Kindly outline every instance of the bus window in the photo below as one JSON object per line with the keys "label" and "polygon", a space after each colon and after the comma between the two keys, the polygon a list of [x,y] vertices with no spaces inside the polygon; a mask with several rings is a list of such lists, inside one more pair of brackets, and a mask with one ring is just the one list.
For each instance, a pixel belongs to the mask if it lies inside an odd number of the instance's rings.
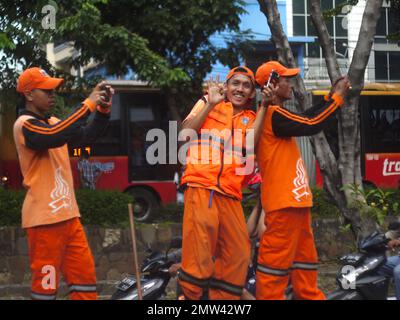
{"label": "bus window", "polygon": [[[147,162],[146,156],[147,148],[155,142],[153,141],[146,141],[146,135],[152,129],[161,129],[165,134],[168,143],[168,122],[169,118],[168,109],[161,94],[149,93],[136,94],[128,93],[121,94],[121,106],[126,109],[126,131],[128,155],[129,159],[129,175],[130,181],[167,180],[173,180],[173,176],[177,166],[165,164],[167,163],[151,165]],[[168,163],[168,146],[166,146],[165,158]]]}
{"label": "bus window", "polygon": [[400,152],[400,101],[398,97],[394,96],[365,96],[361,101],[361,112],[366,112],[363,118],[364,122],[362,126],[362,136],[365,152],[373,153],[386,152]]}
{"label": "bus window", "polygon": [[[90,145],[91,149],[91,156],[113,156],[126,155],[126,148],[124,148],[124,140],[121,129],[121,116],[120,97],[118,93],[113,96],[113,105],[111,110],[110,119],[105,131],[95,142]],[[72,148],[83,147],[80,145],[70,144],[70,155],[73,156],[71,152]],[[94,113],[90,116],[93,117]]]}
{"label": "bus window", "polygon": [[134,107],[129,109],[129,116],[130,146],[129,144],[132,165],[138,167],[146,165],[146,148],[147,150],[146,141],[146,132],[154,127],[155,122],[155,117],[152,106],[142,106],[140,107]]}

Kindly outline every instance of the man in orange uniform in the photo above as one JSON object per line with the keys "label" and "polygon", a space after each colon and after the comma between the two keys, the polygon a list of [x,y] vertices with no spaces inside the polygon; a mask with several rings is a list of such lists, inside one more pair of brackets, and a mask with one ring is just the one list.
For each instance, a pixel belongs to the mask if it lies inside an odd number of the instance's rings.
{"label": "man in orange uniform", "polygon": [[[254,151],[251,155],[251,147],[247,144],[247,155],[242,157],[246,139],[250,145],[257,139],[266,109],[262,107],[256,116],[249,108],[255,95],[255,84],[253,71],[245,67],[236,67],[230,71],[223,86],[209,83],[208,94],[198,101],[183,123],[183,129],[191,129],[200,134],[200,138],[191,141],[187,161],[186,169],[182,178],[182,184],[187,186],[184,197],[185,206],[183,224],[182,268],[179,272],[179,282],[185,297],[189,299],[201,299],[204,288],[208,293],[210,299],[240,299],[250,257],[250,244],[241,203],[241,188],[245,175],[253,172],[254,166],[249,166],[249,161],[254,160]],[[251,171],[241,170],[246,168],[243,157]]]}
{"label": "man in orange uniform", "polygon": [[[23,183],[27,190],[22,210],[22,227],[26,230],[28,237],[31,273],[32,279],[31,295],[34,300],[55,300],[61,272],[69,287],[71,299],[97,299],[94,261],[79,219],[80,215],[74,194],[73,181],[68,152],[67,142],[90,143],[103,132],[108,122],[111,103],[106,101],[113,92],[109,86],[110,94],[104,90],[106,83],[100,83],[83,103],[69,117],[62,121],[47,115],[55,103],[54,91],[64,79],[52,78],[42,69],[35,67],[23,71],[18,80],[17,91],[25,97],[25,108],[14,124],[14,138],[18,153],[21,170],[24,178]],[[94,112],[93,120],[86,124],[88,117]]]}
{"label": "man in orange uniform", "polygon": [[264,120],[263,129],[258,146],[258,162],[263,182],[261,189],[262,206],[265,211],[265,223],[267,227],[263,235],[260,245],[257,272],[256,299],[284,299],[284,293],[290,277],[296,299],[325,299],[324,294],[317,288],[317,255],[311,227],[310,209],[312,205],[312,194],[309,187],[306,170],[294,137],[299,136],[309,136],[320,132],[343,104],[343,99],[347,93],[349,86],[349,82],[347,78],[340,79],[322,103],[307,110],[302,114],[295,113],[283,108],[284,101],[290,99],[292,94],[291,78],[298,75],[300,69],[289,69],[275,61],[270,61],[259,67],[256,73],[256,81],[262,88],[274,70],[280,77],[275,84],[276,88],[272,102],[268,109]]}

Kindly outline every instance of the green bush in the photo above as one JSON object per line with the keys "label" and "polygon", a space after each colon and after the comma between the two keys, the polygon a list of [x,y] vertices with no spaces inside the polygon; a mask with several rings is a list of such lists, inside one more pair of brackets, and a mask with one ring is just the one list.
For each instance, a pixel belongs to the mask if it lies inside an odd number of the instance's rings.
{"label": "green bush", "polygon": [[21,226],[21,212],[22,208],[23,200],[25,196],[25,191],[3,190],[5,189],[0,188],[0,226]]}
{"label": "green bush", "polygon": [[[339,217],[339,211],[336,206],[328,202],[326,196],[325,191],[316,188],[312,190],[313,194],[313,199],[314,205],[312,209],[312,213],[314,217]],[[177,222],[182,222],[183,212],[184,208],[182,204],[173,203],[162,207],[160,207],[154,222],[168,221]],[[243,209],[246,219],[247,219],[250,214],[257,203],[257,199],[254,198],[247,202],[242,202]]]}
{"label": "green bush", "polygon": [[116,191],[94,190],[83,189],[76,191],[76,197],[82,218],[82,223],[85,225],[96,225],[106,227],[123,227],[129,225],[128,204],[132,199],[130,195]]}
{"label": "green bush", "polygon": [[317,188],[313,188],[312,190],[313,196],[313,206],[311,210],[313,217],[338,217],[340,213],[337,207],[331,203],[327,201],[327,197],[326,192],[322,189]]}
{"label": "green bush", "polygon": [[[82,219],[82,223],[86,225],[96,225],[106,227],[125,227],[129,225],[129,218],[127,205],[131,200],[131,196],[117,191],[91,190],[76,190],[76,196]],[[0,188],[0,226],[19,226],[21,223],[21,211],[23,200],[25,195],[25,191],[4,190]],[[339,211],[336,206],[328,202],[324,191],[320,189],[312,189],[313,194],[314,204],[312,211],[313,217],[339,217]],[[172,203],[165,206],[160,207],[154,222],[172,221],[170,222],[182,222],[183,214],[183,204]],[[394,190],[386,190],[388,195],[385,201],[390,208],[398,208],[396,204],[400,203],[400,190],[396,189]],[[245,216],[248,217],[256,203],[255,198],[247,203],[243,204]],[[393,216],[399,213],[392,212]]]}
{"label": "green bush", "polygon": [[[164,206],[161,206],[158,210],[155,217],[154,222],[161,222],[165,221],[176,222],[182,222],[183,220],[184,204],[171,203]],[[242,203],[243,207],[244,215],[245,213],[246,218],[250,215],[253,209],[257,202],[256,198],[244,203]]]}
{"label": "green bush", "polygon": [[174,222],[182,222],[183,216],[184,208],[183,204],[171,203],[164,206],[159,207],[158,211],[156,214],[154,221],[155,222],[169,221]]}
{"label": "green bush", "polygon": [[[350,184],[343,187],[353,195],[356,200],[353,205],[358,209],[359,209],[363,218],[373,218],[381,227],[383,225],[394,217],[398,216],[400,204],[399,198],[400,190],[398,189],[389,189],[371,188],[361,189],[357,184]],[[365,206],[366,203],[369,206]]]}
{"label": "green bush", "polygon": [[[96,225],[106,227],[115,226],[120,227],[129,225],[128,204],[131,200],[131,196],[117,191],[91,190],[78,190],[75,192],[82,219],[83,225]],[[25,195],[25,191],[4,190],[0,188],[0,226],[19,226],[21,223],[21,213],[22,205]]]}

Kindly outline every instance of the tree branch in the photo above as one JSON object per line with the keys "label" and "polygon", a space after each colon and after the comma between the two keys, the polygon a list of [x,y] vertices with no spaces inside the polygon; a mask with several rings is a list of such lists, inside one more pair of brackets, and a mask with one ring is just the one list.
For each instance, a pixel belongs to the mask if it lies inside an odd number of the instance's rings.
{"label": "tree branch", "polygon": [[[279,11],[278,10],[276,0],[258,0],[261,10],[267,18],[267,22],[271,32],[272,37],[271,39],[276,48],[278,57],[285,66],[293,68],[297,67],[296,61],[293,54],[287,37],[284,31],[281,23]],[[294,93],[296,100],[296,106],[299,111],[305,111],[311,104],[311,100],[309,96],[305,94],[306,90],[303,80],[299,77],[297,77],[294,87]]]}
{"label": "tree branch", "polygon": [[310,4],[311,14],[311,18],[317,33],[321,48],[322,46],[323,55],[327,64],[328,73],[332,83],[341,76],[333,41],[330,36],[322,13],[320,4],[320,0],[311,0],[311,6]]}
{"label": "tree branch", "polygon": [[381,9],[383,0],[368,0],[364,12],[358,39],[349,70],[349,75],[353,89],[357,92],[361,91],[364,83],[364,77],[366,66],[367,66],[375,35],[377,23],[381,14],[380,7]]}

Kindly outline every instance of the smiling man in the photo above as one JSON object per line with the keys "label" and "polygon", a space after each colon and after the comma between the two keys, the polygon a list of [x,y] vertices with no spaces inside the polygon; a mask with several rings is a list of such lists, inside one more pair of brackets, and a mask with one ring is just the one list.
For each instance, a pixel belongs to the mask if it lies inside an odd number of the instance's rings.
{"label": "smiling man", "polygon": [[[69,287],[71,299],[97,299],[94,261],[82,226],[79,219],[80,215],[75,197],[67,144],[72,142],[90,143],[103,132],[108,122],[111,104],[108,100],[113,91],[109,86],[110,95],[106,90],[106,82],[98,84],[87,99],[68,117],[62,121],[48,115],[55,104],[55,90],[64,80],[50,77],[43,69],[35,67],[24,71],[18,79],[17,90],[25,98],[25,108],[20,114],[14,125],[14,139],[16,144],[23,180],[23,184],[27,191],[22,210],[22,227],[27,231],[32,281],[31,296],[37,300],[55,300],[61,273]],[[91,121],[87,123],[90,113],[96,113]]]}
{"label": "smiling man", "polygon": [[[186,186],[184,202],[182,265],[179,275],[179,281],[186,299],[200,299],[204,290],[208,290],[210,299],[240,299],[250,257],[250,244],[241,203],[242,194],[241,189],[245,175],[253,172],[239,172],[246,166],[245,161],[251,161],[252,154],[242,155],[245,148],[246,134],[254,134],[256,138],[265,112],[265,107],[257,115],[249,109],[255,96],[255,82],[253,72],[246,67],[236,67],[230,71],[223,86],[211,81],[208,86],[208,94],[198,101],[183,123],[183,129],[193,129],[201,135],[190,144],[186,168],[181,183]],[[254,144],[254,136],[252,136],[248,143]]]}

